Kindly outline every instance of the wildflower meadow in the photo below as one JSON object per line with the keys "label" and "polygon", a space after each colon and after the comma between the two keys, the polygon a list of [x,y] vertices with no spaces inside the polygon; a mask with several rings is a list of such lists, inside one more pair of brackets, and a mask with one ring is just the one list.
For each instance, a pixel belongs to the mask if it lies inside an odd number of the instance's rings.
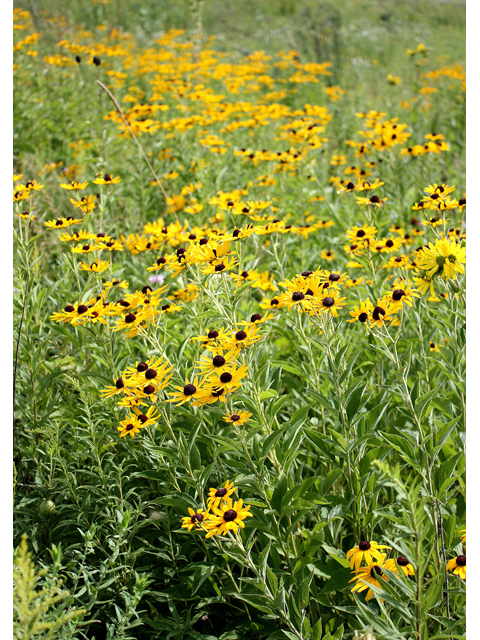
{"label": "wildflower meadow", "polygon": [[41,0],[14,4],[13,233],[14,237],[13,372],[14,573],[13,634],[16,639],[134,640],[450,640],[465,638],[466,530],[465,483],[465,274],[466,252],[465,128],[465,7],[462,3],[364,0],[257,0],[157,0]]}

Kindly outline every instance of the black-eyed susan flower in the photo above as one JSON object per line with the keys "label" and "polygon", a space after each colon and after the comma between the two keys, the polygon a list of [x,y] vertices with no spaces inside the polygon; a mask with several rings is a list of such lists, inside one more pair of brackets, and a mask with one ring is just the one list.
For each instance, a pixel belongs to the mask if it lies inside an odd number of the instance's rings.
{"label": "black-eyed susan flower", "polygon": [[375,560],[379,560],[386,557],[385,554],[380,551],[380,549],[391,549],[390,547],[378,544],[374,541],[361,541],[358,545],[348,551],[346,555],[346,559],[349,560],[351,569],[358,570],[363,559],[370,566]]}
{"label": "black-eyed susan flower", "polygon": [[221,328],[218,330],[213,328],[209,330],[208,329],[205,335],[196,336],[192,338],[193,340],[200,341],[205,348],[212,350],[216,349],[217,345],[221,344],[228,339],[230,332],[227,328]]}
{"label": "black-eyed susan flower", "polygon": [[447,571],[451,572],[455,575],[458,575],[461,579],[466,580],[466,555],[461,555],[451,560],[447,563]]}
{"label": "black-eyed susan flower", "polygon": [[214,488],[210,488],[207,499],[207,506],[209,509],[213,507],[218,507],[218,506],[222,500],[231,503],[231,496],[235,491],[234,483],[227,480],[223,487]]}
{"label": "black-eyed susan flower", "polygon": [[60,187],[66,190],[81,190],[87,187],[88,183],[88,181],[83,182],[85,183],[80,183],[75,180],[71,181],[73,182],[60,184]]}
{"label": "black-eyed susan flower", "polygon": [[356,581],[351,591],[360,593],[368,589],[365,600],[368,601],[373,597],[374,593],[370,586],[371,585],[381,588],[381,584],[378,578],[381,577],[388,581],[388,577],[383,568],[392,571],[397,571],[393,560],[390,561],[386,560],[386,555],[382,554],[378,559],[367,566],[356,570],[356,575],[350,582]]}
{"label": "black-eyed susan flower", "polygon": [[83,196],[80,200],[76,200],[70,199],[70,203],[71,202],[75,208],[76,207],[80,208],[83,212],[87,214],[92,212],[95,208],[96,204],[96,198],[92,195],[88,196]]}
{"label": "black-eyed susan flower", "polygon": [[122,421],[120,422],[120,426],[116,428],[120,431],[119,437],[123,437],[129,434],[133,438],[135,434],[139,432],[143,425],[140,421],[137,416],[130,415]]}
{"label": "black-eyed susan flower", "polygon": [[101,250],[100,246],[97,244],[93,244],[87,243],[82,245],[78,245],[70,250],[74,253],[78,253],[83,254],[90,253]]}
{"label": "black-eyed susan flower", "polygon": [[238,388],[242,384],[241,380],[248,374],[248,369],[247,365],[241,365],[238,369],[236,361],[232,366],[225,370],[221,374],[213,373],[209,376],[209,383],[218,389],[223,389],[226,391],[233,391]]}
{"label": "black-eyed susan flower", "polygon": [[372,310],[370,314],[368,319],[371,326],[381,327],[385,324],[393,320],[395,315],[398,311],[398,307],[394,304],[386,301],[381,300],[377,300],[377,304]]}
{"label": "black-eyed susan flower", "polygon": [[217,350],[212,352],[209,357],[201,356],[201,360],[196,362],[199,366],[200,370],[204,374],[216,373],[221,374],[235,363],[237,359],[239,351],[238,349],[233,349],[225,353],[221,347]]}
{"label": "black-eyed susan flower", "polygon": [[248,517],[254,516],[249,512],[250,506],[243,506],[243,500],[239,499],[238,501],[232,504],[224,503],[217,507],[212,505],[210,509],[214,512],[205,525],[209,531],[206,536],[207,539],[215,535],[221,535],[231,531],[236,535],[239,528],[244,528],[244,520]]}
{"label": "black-eyed susan flower", "polygon": [[274,309],[280,307],[280,302],[278,298],[274,298],[270,299],[266,298],[263,298],[259,305],[262,309]]}
{"label": "black-eyed susan flower", "polygon": [[75,224],[83,222],[83,219],[77,219],[70,216],[66,218],[58,218],[55,220],[49,221],[45,221],[44,224],[47,228],[54,229],[62,229]]}
{"label": "black-eyed susan flower", "polygon": [[159,415],[156,411],[155,406],[151,405],[146,412],[141,411],[137,406],[133,406],[133,410],[143,427],[145,427],[156,424],[158,420]]}
{"label": "black-eyed susan flower", "polygon": [[251,315],[250,320],[245,322],[235,323],[239,326],[249,326],[253,324],[260,324],[275,317],[276,316],[272,313],[268,313],[268,312],[263,315],[256,313]]}
{"label": "black-eyed susan flower", "polygon": [[[403,572],[404,572],[405,576],[414,576],[415,574],[414,569],[412,565],[405,556],[399,556],[396,558],[396,562]],[[387,565],[387,569],[389,568]]]}
{"label": "black-eyed susan flower", "polygon": [[324,260],[331,261],[332,261],[336,259],[336,254],[332,251],[329,249],[325,250],[322,250],[320,254],[320,258]]}
{"label": "black-eyed susan flower", "polygon": [[179,406],[194,399],[199,398],[206,392],[201,388],[199,384],[198,377],[195,378],[192,384],[186,378],[184,387],[176,386],[177,392],[167,394],[173,397],[166,401],[178,403]]}
{"label": "black-eyed susan flower", "polygon": [[366,197],[360,197],[356,198],[356,202],[363,208],[365,205],[369,206],[378,207],[382,206],[389,199],[386,197],[382,199],[378,196],[374,194],[370,198]]}
{"label": "black-eyed susan flower", "polygon": [[38,184],[36,180],[30,180],[25,183],[25,188],[30,191],[37,191],[43,189],[45,185]]}
{"label": "black-eyed susan flower", "polygon": [[214,383],[209,382],[205,381],[203,388],[204,393],[193,402],[191,406],[200,406],[214,403],[218,401],[225,403],[227,402],[227,396],[228,390],[222,386],[218,386]]}
{"label": "black-eyed susan flower", "polygon": [[240,426],[246,423],[250,418],[252,414],[245,411],[237,411],[239,412],[234,412],[227,415],[223,416],[223,420],[229,423],[236,424],[234,425]]}
{"label": "black-eyed susan flower", "polygon": [[365,223],[362,227],[354,226],[349,230],[345,234],[348,240],[356,244],[355,249],[351,249],[353,253],[357,249],[359,244],[361,248],[362,244],[359,243],[367,243],[373,240],[377,232],[377,228],[374,226],[370,226]]}
{"label": "black-eyed susan flower", "polygon": [[367,327],[366,322],[370,315],[373,310],[373,305],[369,299],[364,301],[360,301],[360,304],[354,306],[354,310],[349,312],[353,319],[347,320],[348,323],[359,322],[364,323]]}
{"label": "black-eyed susan flower", "polygon": [[244,329],[230,333],[229,336],[220,340],[222,346],[231,349],[243,349],[259,341],[265,335],[259,332],[259,328],[257,324],[246,325]]}
{"label": "black-eyed susan flower", "polygon": [[118,240],[112,239],[114,238],[108,238],[110,239],[101,240],[98,244],[99,248],[110,251],[123,251],[123,244]]}
{"label": "black-eyed susan flower", "polygon": [[338,289],[333,288],[328,290],[324,296],[320,298],[315,306],[317,310],[321,313],[325,313],[337,317],[338,315],[338,310],[342,308],[345,304],[346,297],[340,297],[340,293]]}
{"label": "black-eyed susan flower", "polygon": [[118,184],[121,180],[118,176],[116,177],[110,174],[104,174],[104,176],[102,177],[96,178],[93,182],[94,184],[103,185]]}
{"label": "black-eyed susan flower", "polygon": [[202,267],[201,272],[206,275],[211,274],[219,274],[228,271],[232,269],[238,264],[235,255],[230,257],[216,259],[206,265]]}
{"label": "black-eyed susan flower", "polygon": [[211,518],[211,514],[204,510],[200,509],[196,511],[189,507],[188,510],[189,516],[182,517],[182,523],[181,528],[186,528],[190,532],[193,528],[198,529],[203,529],[206,522]]}
{"label": "black-eyed susan flower", "polygon": [[104,261],[99,261],[97,258],[93,263],[89,264],[82,261],[79,266],[79,269],[85,271],[93,273],[101,273],[107,270],[109,266],[108,262]]}
{"label": "black-eyed susan flower", "polygon": [[403,304],[405,304],[411,307],[414,297],[418,298],[420,297],[416,289],[412,288],[411,284],[406,285],[402,282],[396,281],[392,288],[392,290],[385,295],[382,299],[397,306],[397,308],[402,308]]}

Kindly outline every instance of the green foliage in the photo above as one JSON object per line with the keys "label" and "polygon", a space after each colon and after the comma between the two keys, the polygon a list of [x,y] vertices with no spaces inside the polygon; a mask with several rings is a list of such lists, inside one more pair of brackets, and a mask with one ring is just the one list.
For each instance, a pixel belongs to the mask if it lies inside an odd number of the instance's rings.
{"label": "green foliage", "polygon": [[[392,253],[358,257],[361,267],[348,265],[345,234],[353,225],[374,224],[383,238],[395,224],[412,233],[412,217],[428,216],[411,208],[429,184],[457,185],[456,198],[464,197],[465,98],[458,78],[424,79],[422,74],[464,61],[464,12],[457,5],[363,0],[345,3],[305,1],[86,2],[52,2],[23,3],[31,13],[28,29],[15,32],[15,43],[33,31],[42,35],[36,44],[15,52],[14,171],[46,186],[34,194],[34,219],[17,217],[29,203],[15,204],[14,348],[19,337],[15,403],[14,524],[15,565],[14,628],[15,638],[242,640],[410,640],[462,638],[465,630],[465,581],[446,571],[446,562],[464,553],[459,531],[465,528],[465,278],[435,281],[435,301],[426,293],[398,313],[400,324],[378,328],[345,321],[359,299],[377,301],[392,285],[391,273],[408,279],[413,273],[385,268]],[[146,223],[184,221],[198,235],[213,227],[232,231],[241,218],[208,203],[213,195],[246,188],[245,200],[272,201],[281,217],[302,231],[251,235],[235,244],[240,268],[274,275],[276,290],[261,290],[252,279],[237,287],[230,275],[207,276],[194,266],[166,280],[170,305],[177,290],[195,283],[197,293],[176,314],[165,313],[133,339],[101,323],[79,325],[53,322],[51,315],[80,300],[97,300],[104,280],[127,279],[133,292],[149,283],[149,265],[181,243],[138,252],[131,250]],[[264,298],[280,297],[279,283],[320,265],[358,280],[342,290],[348,301],[337,317],[270,308],[275,317],[259,324],[263,339],[240,353],[249,374],[225,404],[173,406],[166,395],[195,376],[204,345],[192,338],[248,320]],[[329,163],[333,155],[348,154],[348,164],[366,165],[344,141],[356,139],[363,122],[355,114],[374,109],[407,123],[411,144],[423,144],[426,133],[442,133],[450,151],[403,157],[395,150],[370,152],[371,178],[384,181],[385,207],[361,209],[329,180],[346,169]],[[106,256],[108,271],[99,276],[79,270],[79,258],[43,222],[72,214],[70,195],[57,185],[74,177],[86,180],[108,172],[123,178],[117,186],[91,185],[89,193],[101,193],[95,211],[86,215],[82,227],[123,239],[123,249]],[[153,356],[172,364],[172,382],[156,399],[157,420],[131,437],[119,437],[118,426],[128,410],[100,393],[130,367]],[[204,209],[195,214],[171,211],[130,134],[119,136],[118,124],[104,118],[114,107],[94,80],[107,83],[124,110],[149,102],[167,102],[170,110],[155,116],[163,127],[136,133],[140,144],[170,197],[192,182],[202,183],[195,195]],[[326,140],[287,171],[276,170],[277,164],[245,161],[233,153],[242,148],[281,150],[302,143],[280,137],[308,104],[327,108],[333,119],[325,127]],[[208,491],[229,479],[253,515],[237,533],[205,539],[205,530],[180,526],[189,509],[205,509]],[[352,591],[354,575],[346,554],[364,539],[387,545],[390,558],[406,557],[415,573],[407,577],[397,563],[372,585],[373,598]],[[269,67],[270,79],[252,51],[272,56],[293,48],[300,63],[331,61],[331,75],[300,83],[289,82],[281,65]],[[273,101],[291,115],[225,131],[223,127],[258,113],[215,119],[227,103],[252,102],[260,108]],[[86,42],[81,64],[62,67],[45,62],[45,57],[64,52],[59,41]],[[151,98],[159,69],[172,52],[175,91]],[[236,64],[243,83],[238,94],[213,73]],[[156,43],[170,29],[184,29],[178,50],[166,44],[157,59]],[[167,128],[163,123],[203,109],[201,125]],[[209,133],[229,141],[226,154],[213,152],[198,140]],[[425,225],[424,235],[403,246],[405,256],[440,233]],[[102,50],[114,27],[127,54]],[[245,425],[222,419],[236,410],[252,414]],[[447,211],[453,225],[463,234],[464,213]],[[307,234],[311,218],[335,223]],[[425,56],[405,54],[422,41],[428,47]],[[339,85],[346,94],[334,101],[325,90]],[[220,100],[198,100],[204,85]],[[429,98],[418,90],[428,83],[439,90]],[[328,249],[337,256],[331,263],[319,256]],[[388,73],[402,77],[399,85],[387,83]],[[95,66],[90,58],[101,50],[102,65]],[[182,94],[184,76],[194,97]],[[124,293],[117,287],[108,300],[119,300]],[[222,55],[209,67],[209,50]],[[276,181],[259,187],[261,174]],[[186,51],[186,71],[177,60]],[[126,80],[106,73],[126,73]]]}

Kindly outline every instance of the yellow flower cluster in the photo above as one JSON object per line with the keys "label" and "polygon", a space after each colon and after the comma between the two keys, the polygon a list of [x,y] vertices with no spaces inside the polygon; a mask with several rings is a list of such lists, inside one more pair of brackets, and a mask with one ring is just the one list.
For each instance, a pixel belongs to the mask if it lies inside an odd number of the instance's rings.
{"label": "yellow flower cluster", "polygon": [[250,505],[244,505],[243,499],[233,502],[231,496],[236,489],[228,479],[223,487],[215,488],[210,488],[207,503],[207,509],[197,509],[195,512],[192,508],[188,508],[189,516],[183,517],[181,528],[186,528],[189,532],[193,529],[207,531],[205,538],[209,538],[215,535],[219,536],[228,534],[231,530],[236,535],[239,528],[245,528],[244,520],[248,517],[254,516],[250,512]]}

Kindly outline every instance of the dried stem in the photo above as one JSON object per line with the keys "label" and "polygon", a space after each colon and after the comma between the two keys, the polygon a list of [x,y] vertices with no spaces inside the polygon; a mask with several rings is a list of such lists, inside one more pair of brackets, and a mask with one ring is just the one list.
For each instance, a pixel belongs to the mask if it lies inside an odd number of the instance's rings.
{"label": "dried stem", "polygon": [[[148,158],[133,131],[120,106],[115,98],[108,88],[99,80],[97,78],[96,82],[107,94],[114,104],[118,112],[121,116],[126,126],[131,134],[137,145],[141,153],[152,173],[155,179],[156,183],[160,188],[164,196],[166,202],[168,205],[168,198],[159,178],[153,168]],[[176,213],[172,205],[170,205],[174,214],[176,219],[178,220]]]}

